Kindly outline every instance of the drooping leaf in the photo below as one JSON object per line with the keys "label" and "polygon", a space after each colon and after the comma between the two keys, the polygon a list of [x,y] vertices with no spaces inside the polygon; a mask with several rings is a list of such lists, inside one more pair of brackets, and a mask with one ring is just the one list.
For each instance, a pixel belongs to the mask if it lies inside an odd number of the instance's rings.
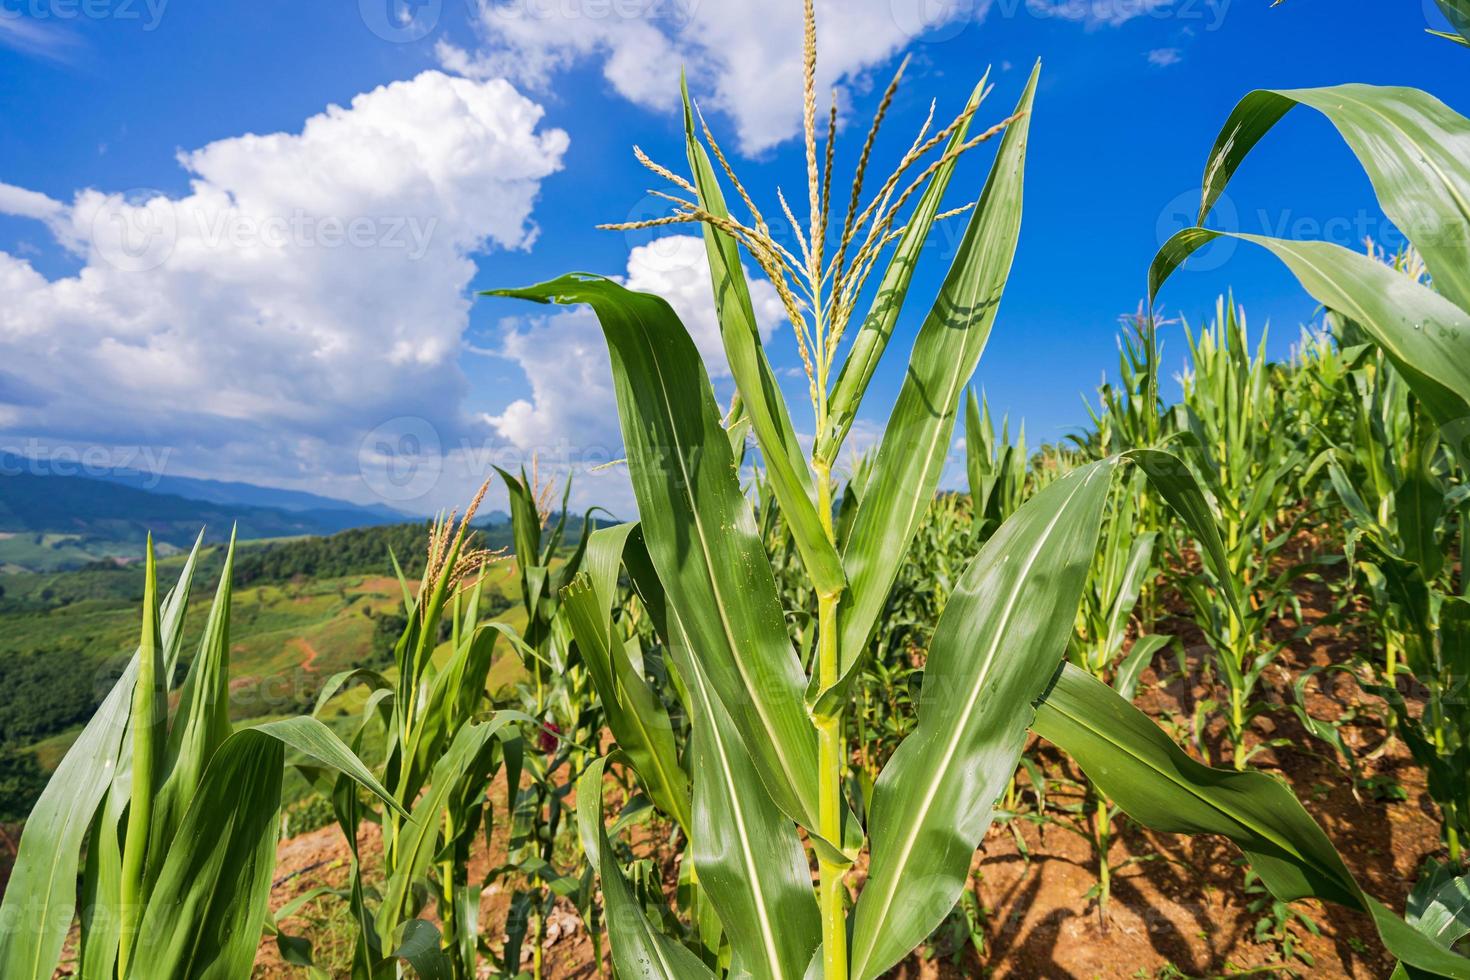
{"label": "drooping leaf", "polygon": [[[1464,260],[1470,245],[1470,122],[1434,97],[1418,89],[1360,84],[1346,84],[1320,88],[1254,91],[1241,100],[1223,126],[1206,166],[1199,220],[1200,226],[1242,161],[1272,126],[1298,104],[1318,110],[1335,126],[1369,176],[1385,214],[1420,251],[1439,291],[1464,310],[1470,310],[1470,264]],[[1464,25],[1465,0],[1439,0],[1448,15],[1456,7],[1461,16],[1456,28]]]}
{"label": "drooping leaf", "polygon": [[1323,832],[1282,782],[1261,772],[1211,769],[1185,755],[1149,718],[1097,679],[1069,664],[1063,666],[1038,704],[1031,728],[1072,757],[1103,794],[1143,825],[1168,833],[1221,834],[1237,844],[1273,895],[1284,901],[1316,896],[1371,913],[1386,949],[1427,976],[1470,978],[1470,962],[1406,924],[1362,891]]}
{"label": "drooping leaf", "polygon": [[[1318,302],[1362,327],[1384,350],[1431,414],[1442,424],[1470,417],[1470,313],[1406,276],[1374,260],[1331,243],[1310,241],[1298,242],[1247,234],[1231,235],[1262,246],[1279,258]],[[1192,227],[1176,233],[1158,252],[1149,271],[1151,298],[1179,265],[1194,251],[1226,233]]]}

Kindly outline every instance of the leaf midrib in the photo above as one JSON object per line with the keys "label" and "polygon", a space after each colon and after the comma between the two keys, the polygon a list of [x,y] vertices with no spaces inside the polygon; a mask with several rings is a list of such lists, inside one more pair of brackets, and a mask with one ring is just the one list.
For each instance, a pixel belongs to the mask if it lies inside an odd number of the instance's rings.
{"label": "leaf midrib", "polygon": [[[768,715],[764,698],[755,695],[760,686],[752,684],[725,608],[726,603],[709,557],[708,537],[691,491],[683,492],[700,542],[699,554],[714,596],[721,626],[737,669],[765,728],[773,734],[779,731]],[[668,429],[685,489],[692,487],[677,426],[673,421],[673,405],[663,368],[656,354],[645,319],[631,304],[627,304],[638,329],[659,387],[669,425]],[[810,818],[810,801],[802,799],[799,782],[791,777],[795,770],[787,756],[781,738],[771,737],[771,746],[780,760],[787,777],[788,786]]]}
{"label": "leaf midrib", "polygon": [[[897,893],[897,884],[903,868],[907,866],[917,841],[918,831],[925,821],[938,789],[959,745],[966,723],[973,713],[978,696],[993,665],[1004,632],[1003,627],[1011,620],[1021,588],[1012,590],[1003,608],[1000,620],[993,632],[994,637],[969,694],[960,721],[950,727],[951,733],[941,764],[934,766],[919,814],[905,838],[899,858],[892,866],[895,870],[884,875],[885,887],[878,921],[884,921]],[[1094,478],[1094,474],[1079,482],[1078,486],[1057,509],[1020,569],[1017,581],[1024,584],[1055,527],[1065,513],[1068,505]],[[877,939],[869,939],[860,963],[865,968]],[[1111,468],[1097,471],[1111,474]]]}

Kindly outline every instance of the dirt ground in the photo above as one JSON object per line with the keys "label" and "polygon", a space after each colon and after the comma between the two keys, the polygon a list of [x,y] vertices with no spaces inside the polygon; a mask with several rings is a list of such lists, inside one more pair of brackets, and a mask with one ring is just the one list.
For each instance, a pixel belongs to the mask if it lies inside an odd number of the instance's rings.
{"label": "dirt ground", "polygon": [[[940,938],[889,974],[907,980],[974,976],[1054,980],[1182,978],[1258,975],[1365,978],[1387,976],[1392,967],[1367,916],[1314,902],[1297,903],[1312,924],[1290,923],[1297,953],[1283,969],[1280,942],[1257,935],[1260,892],[1248,892],[1237,850],[1221,839],[1153,834],[1119,817],[1109,857],[1114,870],[1109,916],[1104,923],[1089,892],[1097,881],[1097,859],[1091,839],[1065,825],[1064,806],[1078,802],[1075,768],[1049,745],[1032,747],[1047,775],[1053,815],[1048,821],[1021,818],[992,826],[973,863],[971,885],[981,911],[984,953],[978,955],[967,941]],[[1357,791],[1326,746],[1310,738],[1284,703],[1255,721],[1260,738],[1285,742],[1254,757],[1253,765],[1283,777],[1332,839],[1367,891],[1399,911],[1423,861],[1442,856],[1435,813],[1421,774],[1398,741],[1385,744],[1383,725],[1345,677],[1327,692],[1309,688],[1308,708],[1316,718],[1350,718],[1345,734],[1368,775],[1389,791]],[[272,908],[316,885],[345,883],[347,850],[333,827],[282,843]],[[1211,693],[1197,678],[1180,677],[1167,653],[1146,672],[1137,703],[1182,744],[1190,744],[1194,705]],[[1345,647],[1358,641],[1319,625],[1289,647],[1264,681],[1270,701],[1289,701],[1291,680],[1307,667],[1345,661]],[[590,939],[570,904],[555,914],[543,970],[547,978],[610,976],[610,969],[594,961]],[[272,939],[263,941],[255,975],[268,978],[301,974],[281,961]],[[509,896],[492,887],[482,900],[482,922],[502,922]],[[1308,624],[1322,617],[1327,595],[1319,589],[1306,598]],[[474,872],[480,873],[504,854],[498,835],[489,852],[476,855]],[[1218,731],[1203,735],[1207,760],[1221,764]],[[1184,622],[1162,624],[1187,645],[1199,639]],[[376,854],[376,831],[369,829],[360,843],[370,864]]]}

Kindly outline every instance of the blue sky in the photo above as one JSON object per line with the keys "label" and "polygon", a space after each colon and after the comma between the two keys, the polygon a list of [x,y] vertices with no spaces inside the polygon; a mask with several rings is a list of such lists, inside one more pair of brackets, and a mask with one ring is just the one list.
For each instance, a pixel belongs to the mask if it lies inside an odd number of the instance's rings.
{"label": "blue sky", "polygon": [[[690,69],[693,92],[761,203],[802,186],[795,0],[560,0],[201,4],[137,0],[0,0],[0,445],[35,456],[164,467],[181,474],[241,479],[426,510],[458,500],[487,462],[513,463],[537,451],[549,469],[587,467],[617,454],[604,350],[587,315],[470,298],[472,290],[537,281],[573,269],[610,273],[667,294],[711,356],[715,345],[696,250],[592,226],[652,213],[632,144],[680,170],[683,137],[674,100],[681,63]],[[948,119],[988,65],[995,89],[978,116],[984,124],[1007,115],[1035,58],[1044,64],[1032,127],[1021,248],[977,379],[996,410],[1025,420],[1032,438],[1057,438],[1086,418],[1081,403],[1115,361],[1117,317],[1139,305],[1149,257],[1193,207],[1205,156],[1231,106],[1250,89],[1362,82],[1425,87],[1461,112],[1470,111],[1469,55],[1424,33],[1433,4],[1337,0],[1063,0],[852,0],[818,5],[822,83],[840,88],[839,176],[848,172],[881,89],[903,53],[912,59],[878,152],[884,162],[906,147],[933,97]],[[1352,157],[1325,121],[1300,110],[1264,142],[1233,182],[1221,220],[1240,230],[1357,244],[1363,234],[1396,243]],[[1270,259],[1242,247],[1177,275],[1161,300],[1166,311],[1202,320],[1229,287],[1283,357],[1314,305]],[[859,437],[879,429],[902,375],[902,358],[962,227],[927,250],[903,322],[867,401]],[[771,294],[759,292],[773,361],[786,372],[798,428],[806,418],[793,343]],[[624,477],[606,470],[582,477],[577,499],[629,510]],[[982,147],[951,184],[954,204],[977,194],[990,153]],[[389,480],[373,469],[415,446],[429,454]],[[1177,371],[1182,341],[1167,336],[1165,366]]]}

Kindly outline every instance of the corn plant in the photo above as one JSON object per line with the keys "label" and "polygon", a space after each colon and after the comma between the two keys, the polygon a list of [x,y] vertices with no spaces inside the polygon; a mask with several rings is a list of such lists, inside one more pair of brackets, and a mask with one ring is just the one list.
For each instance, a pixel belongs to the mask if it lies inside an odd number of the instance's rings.
{"label": "corn plant", "polygon": [[[1430,794],[1441,809],[1444,839],[1452,862],[1460,863],[1470,822],[1462,792],[1470,766],[1470,729],[1460,637],[1467,608],[1456,587],[1452,558],[1457,546],[1455,511],[1468,492],[1452,457],[1395,368],[1377,351],[1354,374],[1357,414],[1352,443],[1324,452],[1325,467],[1346,516],[1344,546],[1358,591],[1369,600],[1361,613],[1381,645],[1381,659],[1364,658],[1379,680],[1367,686],[1387,701],[1389,730],[1402,738],[1427,772]],[[1423,701],[1422,711],[1412,712],[1400,687],[1401,676],[1414,699]]]}
{"label": "corn plant", "polygon": [[[380,768],[392,793],[382,808],[365,808],[359,794],[340,777],[323,783],[350,851],[349,886],[339,894],[348,904],[355,927],[352,976],[361,980],[395,975],[399,959],[408,959],[419,973],[470,978],[488,949],[478,930],[479,895],[486,882],[471,882],[468,872],[470,849],[483,831],[487,837],[494,817],[486,802],[490,786],[504,772],[509,798],[514,799],[525,754],[517,725],[532,720],[514,709],[490,713],[485,684],[499,635],[506,635],[519,650],[523,645],[505,625],[480,621],[485,566],[500,555],[475,547],[470,524],[488,486],[488,480],[456,524],[454,513],[436,520],[430,529],[427,562],[416,590],[400,575],[406,624],[394,647],[392,675],[361,667],[331,676],[318,695],[318,714],[342,690],[359,684],[368,691],[350,742],[359,751],[369,733],[382,731]],[[373,889],[365,885],[357,838],[363,821],[379,825],[383,842],[383,885]],[[310,963],[309,949],[297,941],[296,961]],[[421,915],[432,899],[440,925]],[[441,626],[448,623],[448,642],[441,642]]]}
{"label": "corn plant", "polygon": [[1191,361],[1182,378],[1183,400],[1176,410],[1177,426],[1194,450],[1190,455],[1208,490],[1213,517],[1224,538],[1227,584],[1206,566],[1180,582],[1211,655],[1207,665],[1225,688],[1225,734],[1237,770],[1268,743],[1245,744],[1250,722],[1266,707],[1256,695],[1263,675],[1285,646],[1267,631],[1287,602],[1293,601],[1292,581],[1305,570],[1296,566],[1278,567],[1297,523],[1284,518],[1297,472],[1307,460],[1299,447],[1282,442],[1287,429],[1281,389],[1265,356],[1265,333],[1252,354],[1244,314],[1233,302],[1220,301],[1213,323],[1197,336],[1185,325]]}
{"label": "corn plant", "polygon": [[[265,921],[274,865],[287,748],[313,767],[336,774],[394,806],[393,798],[346,745],[315,718],[293,718],[235,729],[229,718],[229,616],[233,539],[198,648],[179,690],[179,708],[170,719],[166,699],[178,669],[198,542],[171,592],[160,600],[151,537],[147,545],[139,649],[57,769],[28,820],[0,914],[0,972],[8,978],[51,978],[73,919],[80,910],[79,975],[93,979],[248,975]],[[83,903],[77,908],[78,873]]]}
{"label": "corn plant", "polygon": [[[1138,501],[1145,496],[1146,481],[1141,473],[1135,473],[1112,495],[1078,607],[1076,629],[1069,644],[1068,660],[1110,686],[1125,700],[1132,701],[1142,673],[1156,655],[1167,646],[1171,638],[1154,632],[1129,637],[1130,629],[1136,627],[1135,615],[1143,586],[1153,567],[1157,531],[1136,532]],[[1098,881],[1090,897],[1096,898],[1100,921],[1107,923],[1113,870],[1109,855],[1117,807],[1088,787],[1085,818],[1098,859]]]}
{"label": "corn plant", "polygon": [[[1121,318],[1123,328],[1118,338],[1118,374],[1115,382],[1106,381],[1098,388],[1098,406],[1085,403],[1090,419],[1094,445],[1086,448],[1093,459],[1112,453],[1159,445],[1171,433],[1152,378],[1161,350],[1156,327],[1170,325],[1175,321],[1158,321],[1140,305],[1138,312]],[[1141,535],[1154,534],[1156,549],[1162,546],[1156,537],[1169,533],[1170,525],[1160,501],[1154,495],[1144,494],[1137,498],[1133,511],[1135,532]],[[1151,574],[1143,577],[1139,587],[1137,609],[1142,629],[1152,629],[1159,614],[1159,576]]]}
{"label": "corn plant", "polygon": [[[1464,450],[1460,436],[1470,415],[1470,362],[1463,339],[1470,326],[1470,229],[1470,168],[1461,149],[1470,138],[1470,122],[1425,92],[1408,88],[1344,85],[1326,88],[1253,92],[1240,102],[1227,120],[1207,163],[1199,219],[1201,224],[1250,150],[1295,106],[1306,106],[1324,115],[1349,145],[1371,181],[1385,214],[1403,231],[1417,252],[1431,286],[1376,259],[1329,243],[1238,234],[1234,236],[1261,246],[1285,264],[1302,286],[1342,324],[1348,324],[1376,347],[1402,378],[1426,418],[1439,428],[1434,438],[1412,429],[1404,483],[1394,492],[1393,509],[1408,505],[1411,546],[1430,563],[1427,568],[1409,565],[1393,587],[1411,589],[1403,607],[1423,626],[1416,630],[1417,667],[1439,684],[1460,685],[1468,670],[1461,627],[1464,598],[1452,595],[1436,604],[1427,583],[1441,558],[1427,553],[1438,548],[1447,497],[1434,463],[1441,440],[1457,458]],[[1447,714],[1442,747],[1427,738],[1419,756],[1446,795],[1454,785],[1457,805],[1463,798],[1463,695],[1456,695],[1453,717]],[[1161,248],[1150,271],[1150,298],[1177,267],[1202,245],[1227,233],[1198,227],[1182,230]],[[1395,689],[1383,690],[1402,727],[1408,716]],[[1379,522],[1365,500],[1359,514],[1368,527]],[[1419,923],[1422,932],[1438,942],[1444,935]],[[1459,530],[1462,556],[1466,530],[1461,509]],[[1455,846],[1448,829],[1455,815],[1447,813],[1447,843]]]}
{"label": "corn plant", "polygon": [[519,685],[520,707],[542,726],[536,749],[523,757],[529,787],[508,786],[513,815],[507,864],[517,872],[519,884],[513,893],[504,954],[506,971],[515,974],[523,945],[529,938],[532,976],[539,980],[544,968],[543,954],[548,918],[558,896],[575,901],[594,936],[597,926],[590,912],[591,879],[558,869],[557,847],[571,836],[564,822],[569,812],[565,800],[604,724],[607,700],[597,700],[597,666],[575,648],[560,609],[563,588],[581,568],[593,520],[592,510],[585,514],[575,546],[565,548],[572,481],[563,484],[559,511],[554,514],[555,482],[541,479],[534,459],[531,473],[498,471],[508,493],[513,535],[515,565],[526,621],[522,642],[516,645],[528,662],[530,681]]}
{"label": "corn plant", "polygon": [[1020,426],[1015,444],[1011,442],[1008,419],[1003,419],[998,436],[990,412],[988,402],[981,398],[978,404],[972,388],[967,394],[964,424],[967,475],[971,498],[972,518],[978,543],[982,543],[1017,509],[1027,493],[1027,457],[1024,425]]}
{"label": "corn plant", "polygon": [[[604,817],[604,775],[617,758],[598,760],[578,781],[579,836],[602,884],[615,969],[623,976],[695,978],[717,973],[872,980],[898,962],[951,913],[964,887],[971,857],[1016,766],[1030,726],[1074,756],[1103,791],[1141,822],[1171,830],[1222,832],[1241,844],[1277,897],[1325,896],[1377,913],[1318,828],[1279,782],[1259,773],[1223,773],[1198,766],[1106,684],[1073,667],[1059,669],[1114,474],[1135,465],[1187,521],[1218,572],[1225,554],[1198,487],[1176,457],[1148,448],[1082,465],[1049,482],[994,533],[957,581],[929,645],[915,726],[880,772],[863,822],[843,795],[851,754],[844,719],[877,619],[938,482],[964,390],[994,320],[1018,235],[1023,161],[1036,82],[1034,72],[1014,112],[994,131],[968,136],[984,85],[953,123],[919,139],[869,205],[861,207],[866,149],[840,227],[830,206],[833,106],[824,153],[816,139],[815,24],[807,4],[804,116],[809,218],[793,250],[777,240],[686,97],[690,178],[638,156],[676,188],[674,213],[650,224],[703,226],[726,361],[817,604],[815,649],[807,671],[794,647],[750,503],[740,488],[733,444],[693,341],[666,302],[596,277],[572,276],[492,295],[593,306],[608,344],[630,478],[641,521],[622,537],[622,565],[654,622],[692,711],[691,831],[686,852],[730,945],[730,958],[710,964],[667,927],[667,906],[624,869],[626,810],[610,831]],[[937,219],[958,153],[1003,129],[1005,134],[936,301],[918,331],[902,385],[841,548],[836,531],[832,468],[904,302],[920,247]],[[757,332],[741,260],[742,248],[782,295],[807,375],[816,441],[804,453]],[[1384,941],[1418,969],[1470,977],[1470,964],[1382,910]],[[889,259],[856,334],[843,343],[868,275],[884,254]],[[711,154],[748,213],[745,221],[729,216]],[[854,901],[847,872],[865,849],[869,874]],[[947,148],[903,187],[905,173],[942,144]],[[896,80],[880,101],[879,124]]]}

